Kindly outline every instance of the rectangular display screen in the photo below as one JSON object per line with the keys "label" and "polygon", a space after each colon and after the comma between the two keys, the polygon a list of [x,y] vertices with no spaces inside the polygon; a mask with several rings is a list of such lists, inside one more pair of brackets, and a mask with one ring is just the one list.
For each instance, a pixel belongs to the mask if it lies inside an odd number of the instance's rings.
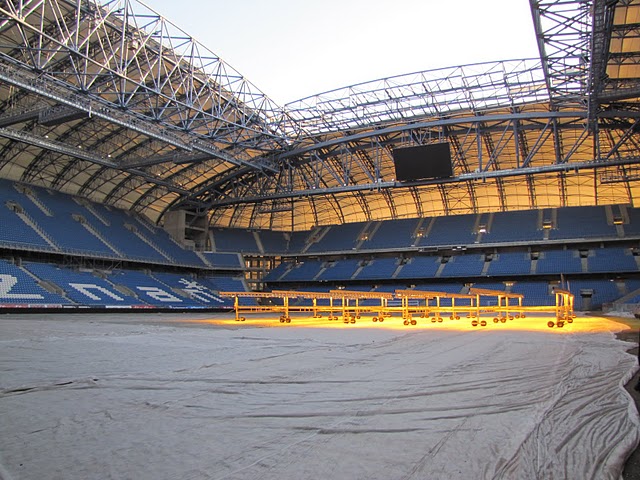
{"label": "rectangular display screen", "polygon": [[453,172],[449,144],[448,142],[411,147],[393,149],[393,157],[396,173],[396,179],[399,181],[410,181],[428,179],[447,178],[453,176]]}

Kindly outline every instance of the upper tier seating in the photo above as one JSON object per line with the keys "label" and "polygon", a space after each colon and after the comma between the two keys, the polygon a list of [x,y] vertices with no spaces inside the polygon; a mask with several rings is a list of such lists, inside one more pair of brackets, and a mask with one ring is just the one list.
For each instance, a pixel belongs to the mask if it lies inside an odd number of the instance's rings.
{"label": "upper tier seating", "polygon": [[493,214],[490,225],[487,228],[487,232],[482,235],[482,243],[496,243],[513,242],[536,241],[542,241],[544,237],[542,229],[538,227],[538,211],[532,210],[527,211],[499,212]]}
{"label": "upper tier seating", "polygon": [[[76,203],[71,197],[57,193],[44,190],[31,188],[32,195],[25,195],[20,202],[25,211],[47,234],[62,251],[104,257],[114,258],[119,256],[117,251],[111,248],[102,240],[88,231],[82,223],[94,226],[90,219],[90,214],[83,206]],[[40,207],[44,205],[45,211]]]}
{"label": "upper tier seating", "polygon": [[[98,258],[117,258],[148,263],[185,265],[185,266],[207,267],[208,265],[194,252],[183,248],[162,229],[151,225],[132,213],[29,185],[27,188],[6,180],[0,180],[0,245],[31,250],[54,251]],[[242,268],[237,259],[233,263],[229,258],[220,257],[214,260],[213,268],[219,267],[215,263],[215,260],[221,261],[221,268]],[[11,205],[22,213],[18,214],[10,208]]]}
{"label": "upper tier seating", "polygon": [[257,254],[261,253],[254,236],[254,233],[248,230],[236,229],[227,229],[217,228],[212,230],[212,234],[215,246],[215,250],[219,252],[235,252]]}
{"label": "upper tier seating", "polygon": [[92,205],[88,208],[93,212],[91,223],[95,230],[124,257],[157,263],[168,263],[168,258],[147,243],[135,233],[141,230],[134,225],[135,222],[121,211],[117,210],[113,210],[102,205]]}
{"label": "upper tier seating", "polygon": [[435,218],[433,224],[427,234],[422,236],[418,244],[420,246],[448,246],[473,244],[476,238],[476,234],[473,231],[475,219],[475,215],[457,215],[455,216],[439,217]]}
{"label": "upper tier seating", "polygon": [[615,238],[617,234],[615,226],[608,223],[605,209],[602,207],[591,206],[587,207],[581,207],[563,208],[557,209],[557,225],[551,230],[549,239],[565,239],[598,238],[602,237],[609,238]]}
{"label": "upper tier seating", "polygon": [[283,232],[268,230],[261,230],[258,235],[264,251],[267,252],[277,254],[286,254],[289,250],[289,241],[286,234]]}
{"label": "upper tier seating", "polygon": [[420,219],[402,219],[377,222],[377,227],[374,233],[365,240],[360,247],[360,250],[378,250],[404,248],[412,245],[415,241],[413,237],[418,225]]}
{"label": "upper tier seating", "polygon": [[239,269],[242,267],[241,261],[237,253],[229,253],[207,252],[201,252],[201,253],[212,267],[220,268]]}
{"label": "upper tier seating", "polygon": [[310,244],[307,253],[333,251],[350,251],[354,249],[359,242],[359,236],[362,232],[367,224],[364,222],[350,223],[328,227],[328,232],[317,242]]}
{"label": "upper tier seating", "polygon": [[39,233],[26,223],[13,211],[9,207],[9,203],[20,204],[25,203],[26,198],[20,193],[13,188],[13,184],[8,181],[0,179],[0,243],[21,248],[25,248],[43,250],[55,250]]}

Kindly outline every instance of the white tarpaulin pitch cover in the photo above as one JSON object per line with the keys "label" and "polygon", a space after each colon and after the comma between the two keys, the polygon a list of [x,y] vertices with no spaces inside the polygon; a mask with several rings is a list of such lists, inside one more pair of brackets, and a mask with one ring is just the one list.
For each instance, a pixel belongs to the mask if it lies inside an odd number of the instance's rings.
{"label": "white tarpaulin pitch cover", "polygon": [[354,325],[298,319],[284,326],[277,321],[236,323],[221,320],[225,315],[143,315],[0,316],[0,477],[4,479],[276,479],[281,480],[320,479],[619,479],[625,460],[639,440],[638,412],[623,386],[637,369],[637,358],[625,352],[633,345],[617,340],[613,333],[626,327],[612,320],[580,316],[562,329],[549,329],[543,316],[473,328],[466,319],[434,325],[424,320],[415,327],[401,327],[401,319],[389,319],[382,325],[363,320]]}

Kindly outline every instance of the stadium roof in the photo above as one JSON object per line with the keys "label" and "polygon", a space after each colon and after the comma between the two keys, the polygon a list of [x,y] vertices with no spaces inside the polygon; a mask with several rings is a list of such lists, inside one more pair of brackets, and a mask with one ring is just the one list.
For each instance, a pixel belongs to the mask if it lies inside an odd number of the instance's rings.
{"label": "stadium roof", "polygon": [[[169,209],[183,209],[209,216],[212,225],[287,230],[307,229],[314,225],[420,216],[596,204],[635,203],[640,194],[640,0],[530,1],[540,54],[539,58],[507,60],[412,73],[329,91],[281,107],[202,44],[140,2],[124,0],[105,1],[25,0],[0,3],[0,177],[51,188],[141,213],[158,222]],[[393,149],[448,141],[452,153],[453,177],[400,182],[395,177]]]}

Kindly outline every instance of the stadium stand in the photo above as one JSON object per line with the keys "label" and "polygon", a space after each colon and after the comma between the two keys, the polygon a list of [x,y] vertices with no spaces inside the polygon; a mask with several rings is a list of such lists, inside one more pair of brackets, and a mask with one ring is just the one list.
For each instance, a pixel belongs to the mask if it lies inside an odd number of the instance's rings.
{"label": "stadium stand", "polygon": [[[518,278],[513,287],[515,292],[527,287],[535,300],[549,302],[548,283],[562,274],[575,281],[587,281],[586,275],[633,275],[639,273],[636,251],[640,233],[640,215],[637,209],[627,206],[576,207],[378,221],[318,227],[300,232],[259,231],[216,228],[212,233],[214,251],[196,252],[182,247],[165,231],[135,214],[42,188],[0,180],[0,246],[13,256],[37,252],[133,262],[139,267],[114,270],[104,278],[98,271],[57,265],[53,259],[24,261],[24,268],[5,266],[17,275],[11,294],[26,287],[26,295],[45,295],[33,303],[97,307],[106,306],[169,308],[229,308],[231,299],[216,297],[216,288],[201,273],[214,270],[233,272],[216,278],[216,282],[225,282],[224,278],[239,278],[244,269],[243,255],[283,256],[283,261],[263,278],[269,288],[300,284],[309,289],[316,282],[323,282],[321,288],[333,288],[337,282],[353,289],[359,288],[385,291],[408,287],[401,282],[423,283],[439,278],[481,280],[487,277]],[[604,282],[592,297],[589,306],[600,306],[609,302],[617,291]],[[166,266],[188,268],[182,273],[161,271]],[[231,280],[232,289],[246,290],[246,283]],[[51,293],[38,286],[39,280],[60,293]],[[371,256],[377,250],[396,254],[383,257]],[[193,292],[184,291],[185,282],[192,282]],[[632,292],[618,290],[619,298]]]}
{"label": "stadium stand", "polygon": [[77,305],[122,307],[145,304],[136,298],[118,290],[110,283],[88,271],[80,271],[49,264],[26,262],[22,266],[41,279],[52,283],[64,290],[65,296]]}
{"label": "stadium stand", "polygon": [[484,267],[485,259],[485,255],[473,254],[469,253],[464,255],[452,255],[444,265],[444,267],[440,273],[440,277],[476,277],[481,276]]}
{"label": "stadium stand", "polygon": [[376,222],[376,226],[372,232],[362,244],[359,249],[362,250],[390,250],[410,247],[415,241],[414,235],[420,221],[419,219],[399,219],[380,222]]}
{"label": "stadium stand", "polygon": [[21,204],[26,202],[23,195],[13,188],[13,183],[5,180],[0,180],[0,243],[9,247],[43,250],[57,250],[56,246],[45,239],[44,232],[41,234],[36,230],[37,226],[24,210]]}
{"label": "stadium stand", "polygon": [[327,263],[324,270],[320,272],[316,279],[320,281],[338,281],[351,280],[356,271],[359,267],[361,261],[357,259],[349,259],[347,260],[341,260]]}
{"label": "stadium stand", "polygon": [[29,274],[28,272],[6,260],[0,260],[0,304],[3,307],[22,306],[65,305],[72,303],[59,293],[53,293],[44,288],[34,276]]}
{"label": "stadium stand", "polygon": [[323,263],[321,260],[307,259],[309,260],[302,261],[297,264],[286,273],[280,280],[291,281],[312,281],[316,277],[323,267]]}
{"label": "stadium stand", "polygon": [[608,247],[604,248],[595,248],[587,258],[588,268],[588,272],[592,273],[613,272],[637,272],[638,268],[637,257],[633,255],[630,249],[618,247]]}
{"label": "stadium stand", "polygon": [[529,252],[501,252],[501,253],[493,255],[487,271],[487,275],[492,276],[497,276],[504,275],[508,276],[521,275],[529,275],[531,271],[531,264],[532,264]]}
{"label": "stadium stand", "polygon": [[394,257],[386,258],[373,259],[369,261],[363,261],[366,263],[354,278],[358,280],[367,280],[390,279],[398,267],[398,259]]}
{"label": "stadium stand", "polygon": [[593,206],[595,207],[575,207],[564,209],[557,209],[557,223],[551,231],[549,238],[553,240],[558,239],[603,238],[615,238],[617,233],[614,225],[608,222],[606,212],[603,207]]}
{"label": "stadium stand", "polygon": [[410,279],[431,278],[435,277],[436,273],[441,266],[440,257],[432,256],[416,256],[406,260],[394,278],[399,279]]}
{"label": "stadium stand", "polygon": [[420,237],[419,246],[449,246],[473,244],[475,240],[476,236],[473,231],[476,215],[460,215],[445,217],[436,217],[432,219],[432,224],[426,234]]}
{"label": "stadium stand", "polygon": [[575,250],[548,250],[541,253],[537,261],[536,274],[560,274],[583,273],[583,269],[581,260],[579,256],[579,252]]}
{"label": "stadium stand", "polygon": [[502,212],[493,213],[489,216],[489,220],[485,226],[487,231],[482,234],[482,243],[534,242],[543,241],[544,238],[542,228],[538,226],[539,211],[529,210],[526,211]]}
{"label": "stadium stand", "polygon": [[208,264],[213,267],[221,268],[238,269],[242,268],[241,257],[236,253],[229,253],[207,252],[200,252]]}
{"label": "stadium stand", "polygon": [[235,229],[224,229],[219,228],[211,230],[211,234],[215,247],[215,251],[220,252],[231,252],[250,253],[257,254],[261,253],[257,243],[253,232],[247,230]]}
{"label": "stadium stand", "polygon": [[331,251],[339,252],[350,251],[355,249],[360,240],[360,236],[367,225],[365,222],[352,223],[328,227],[322,230],[321,237],[315,242],[310,244],[306,252],[309,253],[315,253]]}

